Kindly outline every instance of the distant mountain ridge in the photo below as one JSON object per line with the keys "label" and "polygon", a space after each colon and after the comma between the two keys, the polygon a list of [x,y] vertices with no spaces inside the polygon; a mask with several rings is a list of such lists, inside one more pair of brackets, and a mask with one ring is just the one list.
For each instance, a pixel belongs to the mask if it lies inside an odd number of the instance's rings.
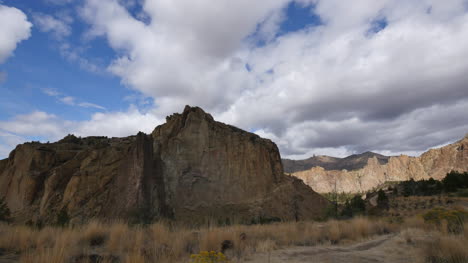
{"label": "distant mountain ridge", "polygon": [[379,186],[388,181],[404,181],[412,179],[416,180],[420,180],[432,178],[439,180],[443,179],[449,171],[453,171],[464,172],[468,171],[468,134],[462,139],[452,144],[447,145],[443,147],[429,150],[418,157],[412,157],[404,155],[387,157],[385,164],[378,156],[366,158],[372,154],[364,154],[361,158],[354,156],[354,161],[349,162],[357,165],[362,165],[362,161],[367,158],[367,162],[362,168],[351,170],[331,170],[318,166],[313,167],[308,170],[300,171],[292,173],[292,175],[302,180],[314,190],[320,193],[329,193],[334,191],[352,193],[365,192]]}
{"label": "distant mountain ridge", "polygon": [[322,155],[313,156],[307,159],[302,160],[298,160],[282,159],[284,170],[287,173],[291,173],[308,170],[314,167],[321,167],[326,170],[355,170],[363,168],[368,162],[368,160],[375,157],[380,164],[386,164],[391,157],[368,151],[360,154],[355,154],[348,156],[344,158],[340,158]]}

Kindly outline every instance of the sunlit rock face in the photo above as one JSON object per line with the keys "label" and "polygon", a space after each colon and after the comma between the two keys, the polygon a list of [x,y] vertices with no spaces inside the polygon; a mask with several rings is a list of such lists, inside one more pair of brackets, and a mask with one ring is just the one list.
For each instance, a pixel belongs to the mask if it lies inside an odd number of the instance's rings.
{"label": "sunlit rock face", "polygon": [[426,152],[419,157],[411,157],[403,155],[389,158],[387,163],[383,163],[376,157],[369,158],[366,165],[362,168],[350,171],[346,170],[326,170],[321,167],[314,167],[308,170],[292,173],[292,175],[302,180],[313,189],[320,193],[329,193],[334,191],[355,193],[367,191],[389,181],[402,181],[411,179],[418,180],[433,178],[439,180],[443,179],[447,173],[453,170],[461,172],[468,171],[468,136],[465,136],[462,140],[438,149],[432,149]]}
{"label": "sunlit rock face", "polygon": [[0,197],[4,197],[16,221],[54,223],[60,210],[66,210],[72,222],[79,223],[93,218],[130,220],[143,217],[149,220],[164,218],[197,223],[215,220],[219,222],[250,222],[258,220],[289,220],[310,219],[320,217],[328,201],[313,191],[300,180],[284,174],[277,146],[271,141],[223,123],[217,122],[200,108],[187,106],[182,113],[169,116],[165,124],[159,126],[149,135],[142,133],[124,138],[91,137],[83,138],[68,136],[55,143],[28,143],[17,146],[7,159],[0,161]]}

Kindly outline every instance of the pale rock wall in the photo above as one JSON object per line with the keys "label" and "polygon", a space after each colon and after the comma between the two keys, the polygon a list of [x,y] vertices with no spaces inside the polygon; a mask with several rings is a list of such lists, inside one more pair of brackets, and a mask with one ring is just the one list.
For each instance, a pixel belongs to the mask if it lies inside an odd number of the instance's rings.
{"label": "pale rock wall", "polygon": [[404,155],[390,158],[387,164],[380,164],[375,157],[368,160],[367,165],[361,169],[351,171],[343,170],[333,170],[327,171],[320,167],[314,167],[309,170],[293,173],[292,175],[302,180],[315,191],[322,193],[329,193],[335,191],[335,181],[336,183],[336,192],[346,192],[350,193],[365,192],[374,188],[388,181],[403,181],[411,179],[418,180],[433,178],[439,180],[443,179],[447,173],[453,170],[461,172],[468,171],[468,135],[465,138],[455,143],[436,149],[432,149],[424,153],[419,157],[410,157]]}

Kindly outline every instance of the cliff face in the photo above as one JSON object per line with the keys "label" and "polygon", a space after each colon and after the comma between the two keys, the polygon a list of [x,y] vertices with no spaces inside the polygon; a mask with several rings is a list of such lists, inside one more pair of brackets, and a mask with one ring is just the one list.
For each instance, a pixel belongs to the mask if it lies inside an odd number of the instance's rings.
{"label": "cliff face", "polygon": [[335,181],[337,192],[349,192],[354,193],[367,191],[388,181],[402,181],[411,179],[418,180],[433,178],[439,180],[443,179],[447,173],[453,170],[463,172],[468,170],[468,135],[465,138],[457,142],[438,149],[432,149],[426,152],[419,157],[400,156],[396,157],[390,157],[387,164],[381,164],[376,157],[370,158],[367,163],[363,168],[351,171],[343,170],[326,170],[321,167],[314,167],[309,170],[293,173],[292,175],[302,180],[314,190],[321,193],[327,193],[335,191]]}
{"label": "cliff face", "polygon": [[320,166],[326,170],[354,170],[363,168],[367,164],[368,160],[375,157],[379,162],[381,164],[386,164],[390,157],[371,152],[366,152],[361,154],[355,154],[344,158],[340,158],[321,155],[311,157],[307,159],[302,160],[298,160],[282,159],[283,166],[286,173],[291,173],[308,170],[314,167]]}
{"label": "cliff face", "polygon": [[243,222],[260,219],[277,218],[287,220],[315,218],[321,215],[327,201],[296,178],[284,175],[277,146],[270,141],[228,125],[214,121],[212,117],[199,108],[187,106],[182,114],[175,114],[167,118],[167,123],[157,127],[150,135],[142,134],[125,138],[88,137],[83,139],[69,136],[58,142],[49,144],[29,143],[18,146],[7,159],[0,161],[0,197],[4,197],[16,221],[33,221],[53,222],[60,210],[65,209],[73,222],[82,222],[91,218],[118,219],[128,220],[135,216],[144,216],[150,219],[169,218],[181,221],[198,222],[209,220],[237,220]]}

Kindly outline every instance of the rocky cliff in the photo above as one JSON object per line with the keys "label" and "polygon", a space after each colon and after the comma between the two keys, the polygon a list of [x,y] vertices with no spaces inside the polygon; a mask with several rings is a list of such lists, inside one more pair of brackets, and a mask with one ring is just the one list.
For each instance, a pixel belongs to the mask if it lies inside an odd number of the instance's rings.
{"label": "rocky cliff", "polygon": [[465,138],[457,142],[438,149],[432,149],[426,152],[419,157],[411,157],[403,155],[389,158],[387,163],[382,164],[376,156],[368,159],[367,163],[363,168],[351,171],[345,170],[326,170],[321,167],[314,167],[308,170],[293,173],[292,175],[302,180],[313,189],[320,193],[327,193],[335,191],[335,182],[337,192],[350,192],[352,193],[368,191],[388,181],[402,181],[411,179],[418,180],[433,178],[439,180],[443,179],[447,173],[453,170],[463,172],[468,170],[468,134]]}
{"label": "rocky cliff", "polygon": [[0,161],[0,197],[4,197],[16,221],[38,221],[53,223],[60,211],[65,210],[73,222],[80,223],[92,218],[130,220],[134,217],[151,219],[166,218],[197,223],[209,220],[248,222],[258,220],[280,219],[285,220],[308,219],[320,216],[328,202],[296,178],[284,175],[277,146],[273,142],[229,125],[217,122],[200,108],[187,106],[182,114],[177,114],[167,117],[166,123],[158,127],[149,135],[143,133],[125,138],[89,137],[80,139],[70,135],[55,143],[27,143],[17,146],[7,159]]}
{"label": "rocky cliff", "polygon": [[375,153],[371,152],[366,152],[361,154],[354,154],[344,158],[340,158],[322,155],[314,156],[307,159],[302,160],[298,160],[282,159],[283,166],[286,173],[292,173],[300,171],[308,170],[314,167],[320,166],[326,170],[354,170],[362,168],[367,165],[368,160],[375,157],[379,162],[381,164],[386,164],[390,157]]}

